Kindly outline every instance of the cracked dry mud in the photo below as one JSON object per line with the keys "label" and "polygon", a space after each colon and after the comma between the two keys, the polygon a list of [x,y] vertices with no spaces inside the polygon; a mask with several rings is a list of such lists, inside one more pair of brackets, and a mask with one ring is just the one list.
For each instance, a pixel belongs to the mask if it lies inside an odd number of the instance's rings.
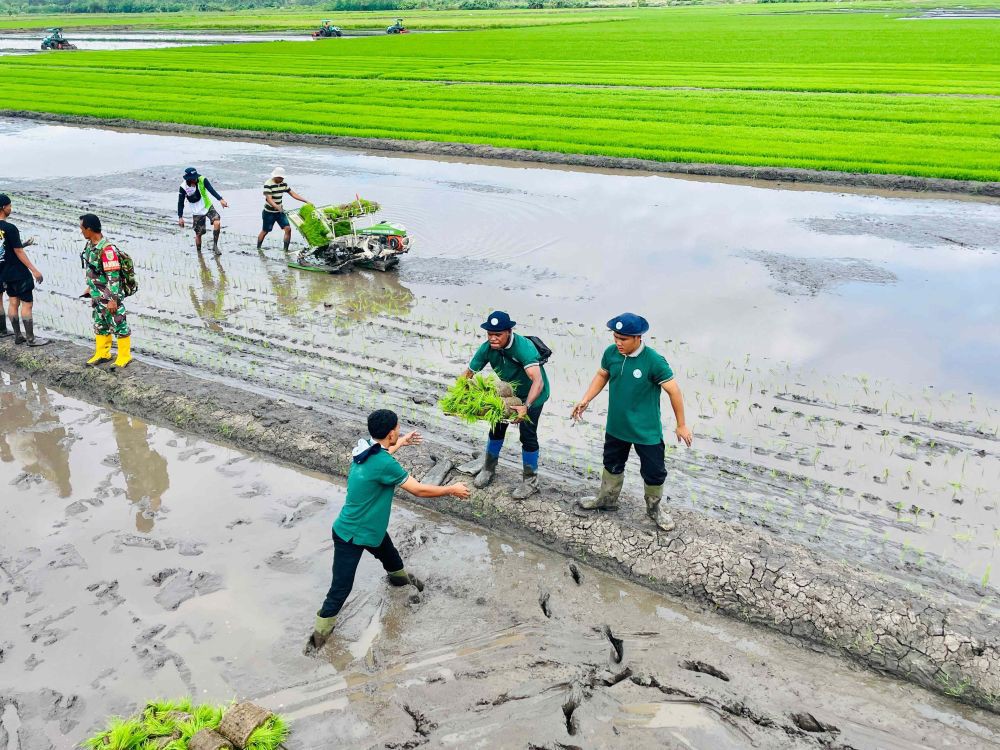
{"label": "cracked dry mud", "polygon": [[[733,748],[884,748],[892,750],[987,747],[1000,740],[1000,718],[891,679],[858,670],[789,638],[688,606],[529,543],[398,503],[390,529],[410,568],[428,584],[418,599],[387,584],[378,563],[365,558],[338,628],[324,649],[310,658],[301,653],[317,602],[325,592],[332,550],[328,527],[344,498],[341,484],[81,402],[39,384],[5,376],[0,395],[7,407],[19,402],[34,418],[3,435],[10,459],[0,465],[0,482],[8,482],[30,465],[41,481],[9,487],[0,499],[0,648],[0,749],[41,750],[69,748],[115,713],[129,713],[150,696],[188,693],[219,702],[243,696],[289,717],[293,730],[288,750],[345,746],[361,748]],[[173,579],[199,580],[176,538],[200,545],[197,567],[220,583],[166,610],[157,601],[158,592]],[[82,513],[66,513],[69,505],[100,490],[111,499]],[[321,500],[323,508],[287,525],[288,510]],[[303,561],[291,572],[265,564],[277,554]],[[161,544],[120,546],[116,541],[127,532]],[[90,470],[112,455],[122,459],[111,475]],[[76,439],[54,443],[46,438],[57,430]],[[60,567],[71,547],[79,564]],[[539,592],[545,592],[550,617],[540,611]],[[144,507],[158,508],[153,519],[144,517]]]}

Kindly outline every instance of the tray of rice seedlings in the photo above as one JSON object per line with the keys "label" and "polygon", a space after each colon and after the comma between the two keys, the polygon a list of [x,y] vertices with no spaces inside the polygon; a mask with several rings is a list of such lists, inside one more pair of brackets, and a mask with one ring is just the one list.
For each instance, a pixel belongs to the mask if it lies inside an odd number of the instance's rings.
{"label": "tray of rice seedlings", "polygon": [[454,416],[470,424],[480,421],[488,422],[491,427],[502,422],[511,422],[516,416],[513,406],[522,406],[522,401],[515,396],[512,384],[501,381],[494,376],[486,376],[477,374],[470,378],[459,377],[439,402],[439,406],[446,415]]}
{"label": "tray of rice seedlings", "polygon": [[205,704],[195,705],[189,697],[176,700],[156,700],[148,702],[140,713],[128,718],[114,717],[109,720],[106,728],[85,740],[81,745],[92,750],[181,750],[230,747],[240,750],[276,750],[282,747],[289,734],[288,725],[282,717],[251,703],[220,705]]}
{"label": "tray of rice seedlings", "polygon": [[305,204],[298,211],[298,221],[294,222],[302,235],[311,247],[323,247],[329,245],[331,237],[330,229],[317,208],[312,204]]}
{"label": "tray of rice seedlings", "polygon": [[331,220],[335,222],[344,219],[355,218],[364,215],[372,214],[380,210],[380,206],[377,202],[371,201],[358,197],[355,201],[343,204],[326,206],[321,209],[324,214]]}

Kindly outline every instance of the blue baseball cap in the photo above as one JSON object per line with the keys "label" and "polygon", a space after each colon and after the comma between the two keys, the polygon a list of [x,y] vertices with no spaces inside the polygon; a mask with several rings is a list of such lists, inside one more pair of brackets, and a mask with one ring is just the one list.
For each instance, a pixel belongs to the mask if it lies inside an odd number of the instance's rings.
{"label": "blue baseball cap", "polygon": [[185,169],[183,178],[185,181],[190,180],[197,180],[200,176],[196,168],[192,167],[189,167]]}
{"label": "blue baseball cap", "polygon": [[631,312],[625,312],[613,318],[607,322],[607,326],[612,332],[627,336],[639,336],[645,334],[649,329],[649,322],[644,318]]}
{"label": "blue baseball cap", "polygon": [[494,311],[488,316],[486,321],[482,323],[480,327],[488,332],[501,332],[511,330],[516,324],[505,311]]}

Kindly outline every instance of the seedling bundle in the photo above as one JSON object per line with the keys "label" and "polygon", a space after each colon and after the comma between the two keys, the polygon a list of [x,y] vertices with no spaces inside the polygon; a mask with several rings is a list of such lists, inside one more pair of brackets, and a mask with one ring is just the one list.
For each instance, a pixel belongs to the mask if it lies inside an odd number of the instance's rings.
{"label": "seedling bundle", "polygon": [[351,219],[377,212],[380,208],[378,203],[359,198],[349,203],[318,208],[312,204],[306,204],[300,208],[299,215],[302,221],[298,228],[311,247],[322,247],[329,244],[332,238],[350,234],[352,230]]}
{"label": "seedling bundle", "polygon": [[150,701],[140,713],[127,719],[116,717],[110,719],[106,729],[85,740],[83,745],[94,750],[277,750],[286,739],[289,731],[283,718],[251,703],[245,703],[222,706],[208,704],[194,705],[189,697],[173,701]]}
{"label": "seedling bundle", "polygon": [[492,428],[500,422],[509,421],[515,414],[513,407],[522,405],[522,401],[514,395],[512,384],[498,380],[494,375],[487,377],[477,373],[471,378],[459,377],[438,404],[445,414],[457,417],[470,424],[480,421],[488,422]]}

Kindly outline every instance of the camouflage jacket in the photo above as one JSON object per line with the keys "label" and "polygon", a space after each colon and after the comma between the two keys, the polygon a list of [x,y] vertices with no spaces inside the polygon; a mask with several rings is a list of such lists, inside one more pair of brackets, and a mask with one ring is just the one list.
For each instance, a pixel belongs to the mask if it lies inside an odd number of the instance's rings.
{"label": "camouflage jacket", "polygon": [[93,303],[105,305],[113,299],[120,303],[122,302],[120,264],[116,248],[105,239],[101,239],[96,245],[88,242],[82,254],[83,264],[86,271],[87,286]]}

